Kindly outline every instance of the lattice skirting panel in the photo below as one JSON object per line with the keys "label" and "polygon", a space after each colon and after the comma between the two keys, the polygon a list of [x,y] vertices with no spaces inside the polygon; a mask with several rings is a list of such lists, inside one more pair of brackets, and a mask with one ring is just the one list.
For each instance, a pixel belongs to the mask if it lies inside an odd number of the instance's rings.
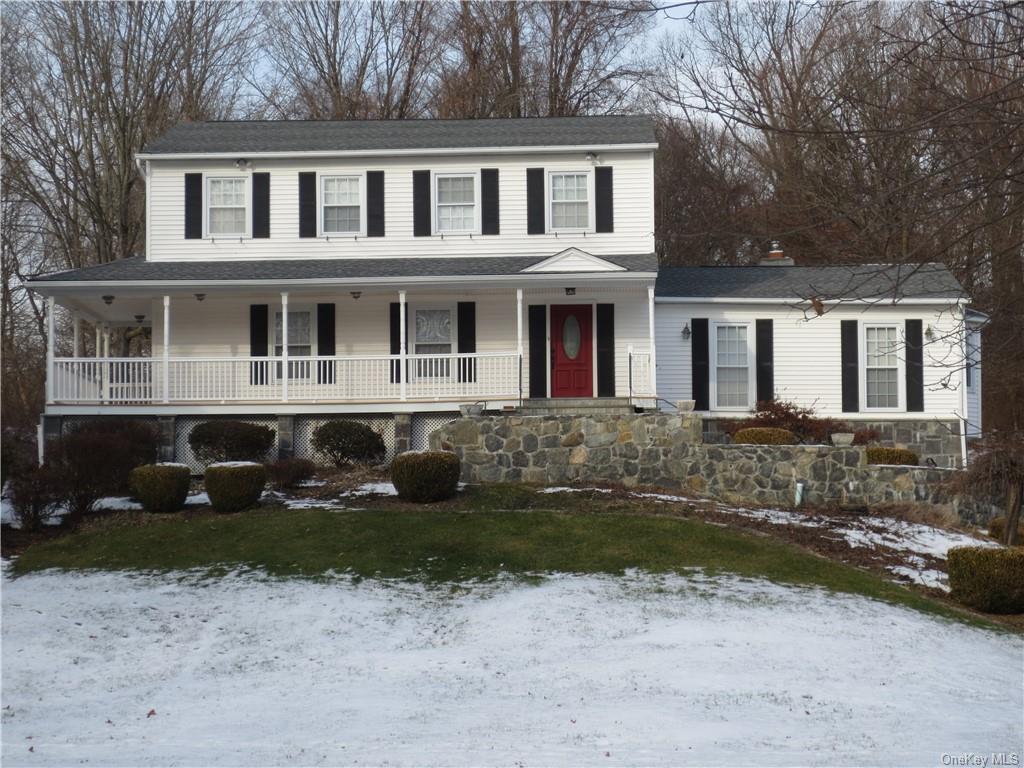
{"label": "lattice skirting panel", "polygon": [[195,457],[189,444],[188,439],[193,428],[199,424],[210,421],[239,421],[269,427],[274,431],[275,437],[273,445],[268,453],[268,459],[277,459],[277,419],[273,417],[208,417],[178,416],[175,421],[175,462],[187,464],[194,473],[202,473],[206,466]]}
{"label": "lattice skirting panel", "polygon": [[429,437],[431,433],[459,417],[459,412],[452,413],[431,413],[413,414],[411,418],[410,448],[414,451],[420,451],[429,449]]}
{"label": "lattice skirting panel", "polygon": [[324,456],[316,452],[312,446],[312,436],[316,429],[321,425],[329,421],[341,420],[352,421],[365,424],[382,436],[386,451],[385,461],[389,461],[393,458],[395,451],[395,427],[394,418],[388,414],[377,416],[346,416],[326,417],[296,416],[294,426],[293,451],[296,458],[310,459],[320,466],[329,465],[330,461]]}

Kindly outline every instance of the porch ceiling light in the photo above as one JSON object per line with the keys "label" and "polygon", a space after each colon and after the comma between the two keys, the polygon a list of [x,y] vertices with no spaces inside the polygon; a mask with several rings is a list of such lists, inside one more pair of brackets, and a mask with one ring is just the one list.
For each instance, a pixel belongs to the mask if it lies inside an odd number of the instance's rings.
{"label": "porch ceiling light", "polygon": [[107,306],[111,305],[115,298],[113,295],[105,295],[101,298]]}
{"label": "porch ceiling light", "polygon": [[924,335],[929,341],[933,341],[935,337],[935,332],[932,326],[929,324],[926,329]]}
{"label": "porch ceiling light", "polygon": [[684,341],[689,341],[691,337],[692,333],[687,321],[687,323],[685,323],[681,333],[682,337]]}
{"label": "porch ceiling light", "polygon": [[239,158],[236,162],[236,166],[239,171],[244,171],[248,169],[249,165],[249,161],[244,158]]}
{"label": "porch ceiling light", "polygon": [[358,300],[361,296],[361,292],[359,291],[351,291],[350,293],[351,297],[355,300]]}
{"label": "porch ceiling light", "polygon": [[206,294],[204,293],[196,293],[194,295],[197,301],[201,302],[206,298]]}
{"label": "porch ceiling light", "polygon": [[565,291],[565,295],[570,296],[574,296],[576,293],[576,288],[572,287],[567,287],[563,290]]}
{"label": "porch ceiling light", "polygon": [[145,314],[136,314],[134,317],[137,323],[142,323],[145,318]]}

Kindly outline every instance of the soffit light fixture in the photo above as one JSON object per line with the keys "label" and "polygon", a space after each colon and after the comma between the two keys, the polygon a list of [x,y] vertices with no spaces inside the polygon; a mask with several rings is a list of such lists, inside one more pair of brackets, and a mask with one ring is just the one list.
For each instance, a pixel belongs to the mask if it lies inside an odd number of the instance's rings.
{"label": "soffit light fixture", "polygon": [[194,295],[197,301],[201,302],[206,298],[206,294],[204,293],[196,293]]}
{"label": "soffit light fixture", "polygon": [[361,291],[351,291],[350,293],[351,297],[355,300],[357,300],[362,296]]}
{"label": "soffit light fixture", "polygon": [[105,295],[101,298],[107,306],[111,305],[115,298],[113,295]]}
{"label": "soffit light fixture", "polygon": [[574,296],[576,293],[576,288],[574,287],[567,287],[564,289],[566,297],[567,296]]}

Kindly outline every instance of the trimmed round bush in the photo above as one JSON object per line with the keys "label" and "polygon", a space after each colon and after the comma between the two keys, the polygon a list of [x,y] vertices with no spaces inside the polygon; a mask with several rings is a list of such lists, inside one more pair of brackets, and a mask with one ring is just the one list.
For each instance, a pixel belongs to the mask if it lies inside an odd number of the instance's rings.
{"label": "trimmed round bush", "polygon": [[294,488],[302,482],[311,479],[314,475],[316,468],[314,462],[307,459],[297,458],[286,458],[266,465],[271,484],[278,489]]}
{"label": "trimmed round bush", "polygon": [[[988,535],[993,538],[1001,541],[1006,531],[1006,517],[997,517],[990,520],[988,524]],[[1024,519],[1018,525],[1018,542],[1024,543]]]}
{"label": "trimmed round bush", "polygon": [[204,464],[233,461],[262,462],[273,445],[276,431],[267,427],[249,423],[229,420],[218,420],[201,423],[195,426],[189,435],[189,444],[196,457]]}
{"label": "trimmed round bush", "polygon": [[793,445],[797,443],[797,437],[793,432],[787,429],[768,427],[751,427],[737,431],[733,436],[733,442],[737,444],[772,445]]}
{"label": "trimmed round bush", "polygon": [[263,465],[249,462],[214,463],[208,467],[204,476],[204,484],[212,507],[219,512],[237,512],[253,506],[259,501],[267,481],[267,471]]}
{"label": "trimmed round bush", "polygon": [[866,459],[869,464],[884,465],[904,465],[917,466],[919,463],[919,458],[916,453],[908,449],[880,446],[868,446],[866,449]]}
{"label": "trimmed round bush", "polygon": [[451,498],[456,492],[460,474],[460,461],[455,454],[447,452],[414,452],[400,454],[393,460],[390,469],[391,479],[401,499],[421,503],[428,503]]}
{"label": "trimmed round bush", "polygon": [[383,459],[386,451],[383,439],[380,435],[365,424],[353,421],[340,420],[326,422],[316,429],[312,437],[312,445],[315,451],[328,457],[331,462],[339,468],[354,462],[378,462]]}
{"label": "trimmed round bush", "polygon": [[1024,548],[954,547],[948,551],[948,574],[952,597],[962,603],[988,613],[1005,614],[1024,614]]}
{"label": "trimmed round bush", "polygon": [[129,485],[133,497],[138,500],[147,512],[164,513],[179,511],[184,505],[190,486],[190,472],[187,466],[179,464],[154,464],[137,467],[131,471]]}

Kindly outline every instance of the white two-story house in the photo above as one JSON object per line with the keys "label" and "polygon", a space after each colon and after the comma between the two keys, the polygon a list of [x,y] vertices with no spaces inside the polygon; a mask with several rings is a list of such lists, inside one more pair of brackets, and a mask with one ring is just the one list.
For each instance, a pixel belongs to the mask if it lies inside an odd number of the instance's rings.
{"label": "white two-story house", "polygon": [[[498,409],[551,398],[618,398],[620,403],[651,402],[655,393],[654,302],[657,265],[654,249],[653,159],[656,146],[653,121],[643,116],[491,120],[209,122],[178,125],[136,156],[146,184],[146,254],[106,264],[38,277],[29,284],[50,302],[51,338],[46,390],[47,434],[76,419],[111,414],[162,419],[183,451],[190,426],[215,416],[275,422],[282,440],[301,455],[316,424],[329,417],[368,418],[400,449],[423,446],[428,432],[467,403]],[[111,357],[108,336],[115,327],[151,328],[151,357]],[[57,357],[52,328],[58,311],[74,317],[71,355]]]}

